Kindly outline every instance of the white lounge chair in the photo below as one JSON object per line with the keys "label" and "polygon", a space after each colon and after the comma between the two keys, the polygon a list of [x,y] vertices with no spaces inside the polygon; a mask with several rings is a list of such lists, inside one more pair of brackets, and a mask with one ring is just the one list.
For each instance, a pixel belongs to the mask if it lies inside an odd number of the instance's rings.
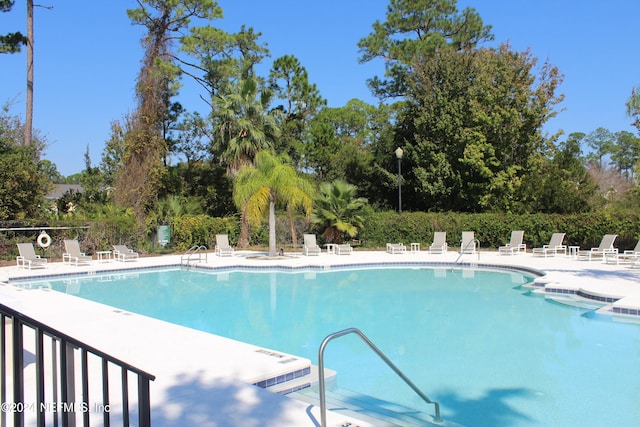
{"label": "white lounge chair", "polygon": [[552,236],[548,245],[544,245],[540,248],[533,248],[532,251],[533,255],[541,255],[545,257],[549,255],[554,256],[560,253],[566,256],[567,250],[567,246],[563,244],[565,233],[554,233]]}
{"label": "white lounge chair", "polygon": [[406,246],[401,243],[387,243],[386,246],[386,250],[387,252],[392,254],[401,253],[405,253],[406,251]]}
{"label": "white lounge chair", "polygon": [[339,244],[335,246],[335,253],[338,255],[351,255],[352,253],[352,247],[348,244]]}
{"label": "white lounge chair", "polygon": [[17,266],[26,269],[47,268],[47,259],[41,257],[35,253],[35,249],[32,243],[17,243],[19,254],[16,259]]}
{"label": "white lounge chair", "polygon": [[442,254],[447,252],[448,246],[446,240],[446,232],[434,232],[434,238],[433,242],[429,247],[429,254]]}
{"label": "white lounge chair", "polygon": [[115,261],[120,261],[124,262],[138,260],[139,254],[126,246],[127,245],[113,245],[113,253]]}
{"label": "white lounge chair", "polygon": [[511,232],[510,242],[504,245],[499,247],[498,250],[500,255],[511,255],[520,253],[520,251],[526,252],[526,244],[523,243],[524,230],[516,230]]}
{"label": "white lounge chair", "polygon": [[634,249],[629,250],[625,250],[621,253],[615,252],[608,252],[604,254],[606,264],[607,263],[613,263],[619,265],[619,264],[628,263],[633,264],[640,261],[640,241],[639,239]]}
{"label": "white lounge chair", "polygon": [[477,250],[476,245],[476,241],[474,231],[463,231],[462,236],[460,248],[460,254],[475,254]]}
{"label": "white lounge chair", "polygon": [[234,248],[230,246],[227,234],[216,234],[216,248],[215,248],[217,256],[234,256]]}
{"label": "white lounge chair", "polygon": [[322,249],[317,245],[316,238],[316,234],[303,234],[304,243],[303,250],[303,254],[307,256],[312,255],[320,255]]}
{"label": "white lounge chair", "polygon": [[599,246],[596,248],[592,248],[589,250],[581,250],[577,252],[577,260],[586,260],[590,261],[594,258],[598,258],[603,259],[605,254],[610,253],[617,253],[617,248],[614,248],[613,245],[617,236],[616,234],[605,234],[602,239]]}
{"label": "white lounge chair", "polygon": [[92,260],[92,256],[87,256],[85,253],[81,252],[79,244],[77,240],[65,239],[64,241],[65,249],[65,253],[63,253],[63,263],[77,266],[84,264],[90,264]]}

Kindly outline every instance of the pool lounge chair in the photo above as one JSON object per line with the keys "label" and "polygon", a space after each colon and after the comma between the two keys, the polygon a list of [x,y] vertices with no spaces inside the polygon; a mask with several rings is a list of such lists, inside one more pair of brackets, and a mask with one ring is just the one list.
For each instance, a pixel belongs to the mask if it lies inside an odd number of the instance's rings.
{"label": "pool lounge chair", "polygon": [[609,264],[615,264],[617,265],[626,263],[633,264],[640,261],[640,241],[639,239],[634,249],[625,250],[621,253],[615,252],[608,252],[604,254],[605,262]]}
{"label": "pool lounge chair", "polygon": [[504,245],[499,247],[498,250],[500,255],[511,255],[520,253],[520,251],[526,252],[526,244],[523,243],[524,230],[513,230],[511,234],[510,242]]}
{"label": "pool lounge chair", "polygon": [[443,254],[447,252],[448,246],[446,240],[446,232],[434,232],[434,236],[433,243],[429,247],[428,254]]}
{"label": "pool lounge chair", "polygon": [[215,250],[217,255],[221,257],[224,256],[234,256],[234,248],[230,246],[227,234],[216,234],[216,245]]}
{"label": "pool lounge chair", "polygon": [[303,234],[304,243],[303,250],[303,254],[307,256],[312,255],[320,255],[322,249],[317,245],[316,238],[316,234]]}
{"label": "pool lounge chair", "polygon": [[565,233],[554,233],[552,236],[548,245],[545,245],[541,248],[533,248],[532,251],[533,255],[541,255],[545,257],[549,256],[554,256],[561,252],[565,256],[567,252],[567,246],[563,244],[563,240],[565,236]]}
{"label": "pool lounge chair", "polygon": [[335,253],[338,255],[351,255],[353,250],[352,251],[352,247],[348,244],[337,244],[335,248]]}
{"label": "pool lounge chair", "polygon": [[129,248],[125,245],[113,245],[113,253],[115,261],[120,261],[124,262],[129,261],[134,261],[138,259],[139,255],[138,253]]}
{"label": "pool lounge chair", "polygon": [[17,243],[19,254],[16,259],[17,266],[26,269],[47,268],[47,259],[41,257],[35,253],[35,249],[32,243]]}
{"label": "pool lounge chair", "polygon": [[475,254],[477,250],[476,245],[476,240],[474,235],[474,231],[463,231],[462,236],[460,248],[460,254]]}
{"label": "pool lounge chair", "polygon": [[596,248],[592,248],[589,250],[582,250],[578,251],[576,259],[581,260],[586,260],[590,261],[595,258],[604,259],[604,255],[608,253],[616,253],[618,250],[612,246],[617,238],[617,234],[605,234],[602,239],[599,246]]}
{"label": "pool lounge chair", "polygon": [[65,239],[64,241],[65,249],[65,253],[63,253],[63,264],[77,265],[90,264],[92,260],[92,256],[87,256],[85,253],[81,252],[79,244],[77,240]]}
{"label": "pool lounge chair", "polygon": [[386,245],[386,249],[387,253],[393,254],[400,253],[405,253],[406,251],[406,246],[401,243],[387,243]]}

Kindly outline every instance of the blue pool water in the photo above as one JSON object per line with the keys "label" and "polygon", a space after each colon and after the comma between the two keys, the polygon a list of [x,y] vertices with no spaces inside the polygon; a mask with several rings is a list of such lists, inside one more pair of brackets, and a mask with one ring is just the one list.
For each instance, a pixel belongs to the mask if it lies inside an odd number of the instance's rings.
{"label": "blue pool water", "polygon": [[[520,285],[533,278],[506,271],[492,271],[416,268],[389,268],[300,272],[255,272],[238,271],[218,273],[176,270],[50,281],[52,288],[137,313],[311,359],[316,364],[319,344],[329,334],[352,326],[361,329],[428,397],[440,402],[443,418],[470,426],[491,427],[524,426],[634,426],[640,423],[640,325],[616,322],[587,310],[562,305],[530,293]],[[432,407],[426,407],[357,337],[348,336],[332,341],[325,352],[326,366],[337,371],[340,387],[411,406],[432,414]]]}

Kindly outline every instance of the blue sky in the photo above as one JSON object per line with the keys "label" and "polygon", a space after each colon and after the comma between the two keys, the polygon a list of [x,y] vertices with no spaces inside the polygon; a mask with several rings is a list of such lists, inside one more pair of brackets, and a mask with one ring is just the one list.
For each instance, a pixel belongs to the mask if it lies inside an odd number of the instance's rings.
{"label": "blue sky", "polygon": [[[110,122],[121,119],[134,108],[134,85],[142,54],[139,42],[143,29],[132,26],[126,15],[126,9],[136,7],[133,0],[88,3],[84,0],[48,0],[40,3],[53,6],[52,10],[35,8],[35,93],[34,126],[46,137],[48,144],[44,157],[54,162],[64,176],[79,172],[84,168],[84,155],[88,145],[93,165],[97,166],[110,131]],[[560,90],[567,98],[558,108],[563,110],[544,129],[551,133],[561,129],[568,133],[578,131],[587,133],[601,126],[615,132],[623,130],[636,132],[625,112],[625,104],[634,85],[640,85],[640,54],[638,45],[637,18],[640,14],[639,0],[584,1],[518,0],[466,0],[458,2],[458,8],[474,7],[487,25],[492,25],[496,43],[508,41],[517,50],[531,49],[532,54],[559,67],[565,78]],[[307,70],[311,82],[316,84],[330,107],[340,107],[353,97],[375,104],[366,86],[367,78],[384,73],[381,61],[358,65],[357,41],[370,33],[373,22],[384,17],[388,0],[350,0],[314,2],[295,0],[219,0],[226,17],[212,23],[229,31],[237,31],[243,23],[261,33],[271,52],[260,74],[267,75],[272,60],[286,54],[295,55]],[[24,117],[26,54],[0,55],[0,105],[12,100],[12,113]],[[0,34],[18,30],[26,32],[25,1],[18,1],[11,12],[0,14]],[[206,105],[199,100],[195,86],[186,84],[180,100],[187,109],[206,113]]]}

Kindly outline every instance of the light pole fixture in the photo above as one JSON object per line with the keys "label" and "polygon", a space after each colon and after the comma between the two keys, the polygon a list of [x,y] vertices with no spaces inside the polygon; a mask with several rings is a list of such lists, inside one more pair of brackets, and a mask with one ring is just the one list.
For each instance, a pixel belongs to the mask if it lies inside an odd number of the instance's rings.
{"label": "light pole fixture", "polygon": [[397,158],[398,164],[398,213],[400,214],[402,213],[401,198],[401,161],[403,154],[403,150],[399,147],[395,150],[395,154]]}

